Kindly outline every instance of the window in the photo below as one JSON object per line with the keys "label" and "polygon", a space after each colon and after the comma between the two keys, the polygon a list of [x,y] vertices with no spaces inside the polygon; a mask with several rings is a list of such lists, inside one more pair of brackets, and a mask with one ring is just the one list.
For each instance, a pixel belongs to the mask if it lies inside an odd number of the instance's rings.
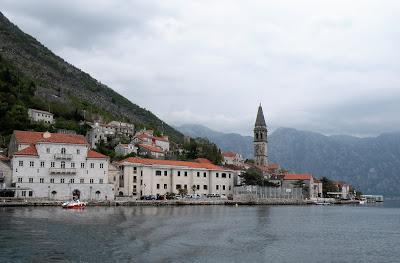
{"label": "window", "polygon": [[197,190],[200,190],[200,185],[198,185],[196,186]]}
{"label": "window", "polygon": [[187,189],[187,185],[185,183],[184,188],[185,189]]}
{"label": "window", "polygon": [[54,168],[55,166],[55,162],[51,162],[51,168]]}
{"label": "window", "polygon": [[100,169],[103,169],[104,168],[104,164],[102,163],[100,163]]}
{"label": "window", "polygon": [[143,185],[143,180],[140,180],[140,185]]}
{"label": "window", "polygon": [[65,183],[65,179],[63,178],[61,178],[60,181],[60,183]]}
{"label": "window", "polygon": [[81,167],[82,169],[85,168],[85,163],[81,163]]}
{"label": "window", "polygon": [[19,166],[22,167],[23,165],[23,161],[19,161]]}
{"label": "window", "polygon": [[80,180],[81,185],[82,184],[84,183],[84,179],[82,177]]}
{"label": "window", "polygon": [[94,168],[94,163],[91,163],[90,166],[92,168]]}
{"label": "window", "polygon": [[78,150],[76,152],[78,156],[80,153],[80,149],[76,149]]}
{"label": "window", "polygon": [[231,190],[231,186],[229,185],[228,189]]}
{"label": "window", "polygon": [[160,184],[157,184],[157,189],[160,189]]}
{"label": "window", "polygon": [[29,178],[29,183],[33,183],[33,178]]}
{"label": "window", "polygon": [[54,183],[54,178],[51,178],[50,181],[50,183]]}
{"label": "window", "polygon": [[137,183],[137,176],[133,176],[133,183]]}
{"label": "window", "polygon": [[218,178],[219,177],[219,173],[216,173],[216,177]]}
{"label": "window", "polygon": [[229,174],[229,178],[231,178],[231,174]]}
{"label": "window", "polygon": [[167,171],[164,171],[164,176],[167,176]]}
{"label": "window", "polygon": [[24,198],[26,195],[26,191],[22,191],[21,194]]}
{"label": "window", "polygon": [[164,184],[164,189],[167,189],[167,184]]}
{"label": "window", "polygon": [[185,171],[184,174],[184,176],[188,177],[187,176],[187,171]]}
{"label": "window", "polygon": [[157,170],[155,174],[157,176],[161,176],[161,173],[163,173],[159,170]]}
{"label": "window", "polygon": [[45,162],[43,161],[40,162],[40,166],[42,169],[45,165]]}
{"label": "window", "polygon": [[181,185],[179,184],[177,184],[176,187],[177,190],[181,189]]}
{"label": "window", "polygon": [[66,153],[66,149],[64,148],[61,149],[61,154],[65,154]]}
{"label": "window", "polygon": [[33,191],[29,191],[28,193],[29,197],[32,197],[33,195]]}
{"label": "window", "polygon": [[226,178],[226,173],[222,173],[222,178]]}
{"label": "window", "polygon": [[64,169],[65,169],[65,162],[63,160],[61,163],[61,168]]}
{"label": "window", "polygon": [[70,179],[70,183],[74,184],[72,183],[74,183],[74,179]]}
{"label": "window", "polygon": [[44,183],[44,178],[40,178],[40,183]]}
{"label": "window", "polygon": [[203,177],[206,177],[206,172],[204,172],[203,175]]}
{"label": "window", "polygon": [[197,177],[200,177],[200,172],[197,172]]}
{"label": "window", "polygon": [[18,178],[18,183],[22,183],[22,178]]}
{"label": "window", "polygon": [[99,184],[103,184],[103,179],[99,179]]}
{"label": "window", "polygon": [[72,162],[71,164],[71,168],[75,168],[75,163]]}
{"label": "window", "polygon": [[225,190],[226,186],[225,188],[225,184],[224,186],[223,184],[222,189]]}
{"label": "window", "polygon": [[179,170],[177,174],[179,177],[181,174]]}
{"label": "window", "polygon": [[207,185],[203,185],[203,189],[206,190],[208,189],[208,186]]}
{"label": "window", "polygon": [[216,185],[216,190],[219,190],[219,185]]}
{"label": "window", "polygon": [[90,179],[90,184],[93,184],[94,183],[94,179]]}
{"label": "window", "polygon": [[30,167],[34,167],[34,161],[30,161]]}
{"label": "window", "polygon": [[48,153],[50,153],[50,148],[46,148],[46,153],[50,154]]}

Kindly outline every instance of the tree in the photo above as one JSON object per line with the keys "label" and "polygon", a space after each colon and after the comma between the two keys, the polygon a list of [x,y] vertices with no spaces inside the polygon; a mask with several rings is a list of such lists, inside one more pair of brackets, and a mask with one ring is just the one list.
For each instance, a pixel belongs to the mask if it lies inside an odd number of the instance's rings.
{"label": "tree", "polygon": [[183,196],[187,195],[188,192],[187,189],[181,188],[178,190],[179,195]]}
{"label": "tree", "polygon": [[244,184],[249,185],[269,186],[278,186],[265,178],[264,177],[258,169],[253,168],[249,168],[246,172],[241,175],[244,181]]}
{"label": "tree", "polygon": [[197,189],[196,185],[193,185],[192,188],[191,188],[195,195]]}
{"label": "tree", "polygon": [[337,192],[338,190],[338,189],[335,183],[331,180],[326,177],[322,177],[321,180],[323,187],[323,196],[326,196],[328,192]]}

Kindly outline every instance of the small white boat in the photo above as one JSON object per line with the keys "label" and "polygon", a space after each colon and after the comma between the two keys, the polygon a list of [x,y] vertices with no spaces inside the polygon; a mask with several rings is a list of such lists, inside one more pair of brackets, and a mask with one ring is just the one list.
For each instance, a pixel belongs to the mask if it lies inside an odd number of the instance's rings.
{"label": "small white boat", "polygon": [[82,202],[79,200],[75,200],[71,201],[68,201],[63,203],[62,206],[64,208],[71,209],[82,208],[86,207],[87,203],[86,202]]}
{"label": "small white boat", "polygon": [[367,202],[366,198],[361,198],[363,199],[359,200],[359,204],[366,204]]}
{"label": "small white boat", "polygon": [[324,205],[322,206],[332,205],[332,203],[328,202],[315,202],[316,205]]}

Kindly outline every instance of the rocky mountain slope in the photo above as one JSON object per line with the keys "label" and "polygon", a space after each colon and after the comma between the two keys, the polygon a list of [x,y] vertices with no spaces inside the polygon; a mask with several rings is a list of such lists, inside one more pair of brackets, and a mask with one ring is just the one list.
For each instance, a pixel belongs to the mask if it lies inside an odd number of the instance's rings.
{"label": "rocky mountain slope", "polygon": [[182,134],[163,122],[149,111],[131,102],[110,88],[96,80],[86,73],[73,66],[56,55],[31,36],[26,34],[13,24],[0,12],[0,55],[2,59],[13,67],[25,78],[32,80],[36,86],[35,96],[39,97],[47,102],[51,102],[65,107],[99,114],[107,119],[115,119],[124,120],[164,132],[177,142],[181,142],[183,138]]}
{"label": "rocky mountain slope", "polygon": [[[333,136],[327,136],[317,133],[286,128],[280,128],[269,135],[269,156],[271,161],[280,163],[285,168],[298,172],[309,172],[318,177],[325,176],[333,179],[346,181],[360,188],[363,192],[373,194],[384,194],[388,196],[400,196],[400,133],[383,134],[377,137],[367,138],[359,138],[345,135]],[[229,134],[210,132],[203,127],[198,127],[191,125],[185,125],[184,128],[178,128],[184,133],[194,137],[199,136],[208,138],[225,150],[235,150],[248,157],[249,151],[239,149],[252,149],[252,137],[243,136],[239,139]]]}

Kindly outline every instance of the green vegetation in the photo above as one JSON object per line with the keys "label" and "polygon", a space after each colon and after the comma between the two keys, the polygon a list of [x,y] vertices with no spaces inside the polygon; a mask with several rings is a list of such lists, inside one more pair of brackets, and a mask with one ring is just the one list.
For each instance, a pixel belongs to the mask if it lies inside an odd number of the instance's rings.
{"label": "green vegetation", "polygon": [[277,185],[271,182],[263,176],[259,170],[254,168],[249,168],[246,172],[241,175],[244,181],[244,184],[249,185],[267,186],[271,186],[276,187]]}
{"label": "green vegetation", "polygon": [[321,180],[323,187],[323,196],[327,196],[327,193],[330,192],[337,192],[338,190],[337,186],[336,185],[333,181],[326,177],[322,177]]}
{"label": "green vegetation", "polygon": [[209,160],[213,163],[219,165],[221,164],[223,157],[222,157],[220,149],[213,143],[212,143],[206,139],[200,138],[196,138],[198,139],[191,139],[189,143],[185,143],[183,146],[184,150],[183,154],[182,154],[177,157],[181,160],[193,160],[199,158],[205,158]]}

